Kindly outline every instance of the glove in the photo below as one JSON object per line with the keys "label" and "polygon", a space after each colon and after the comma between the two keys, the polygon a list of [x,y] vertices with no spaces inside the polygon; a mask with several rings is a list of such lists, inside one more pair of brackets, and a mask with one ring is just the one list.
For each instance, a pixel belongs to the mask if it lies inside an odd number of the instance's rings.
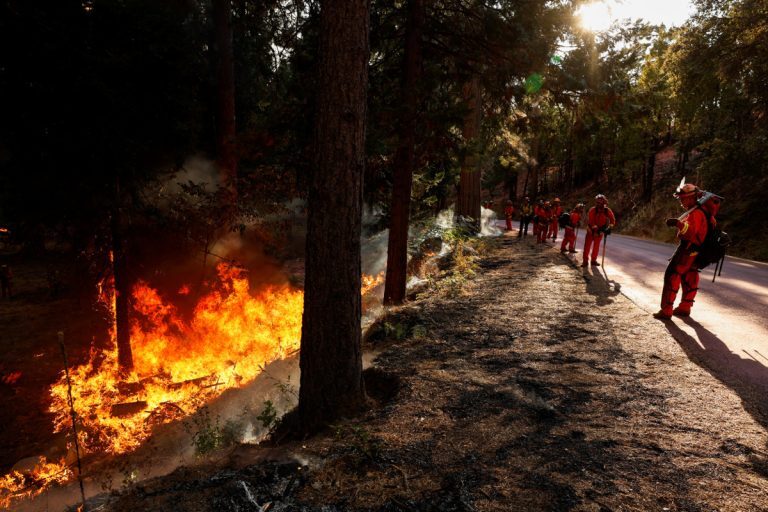
{"label": "glove", "polygon": [[606,236],[611,234],[611,226],[606,225],[601,231],[606,235]]}
{"label": "glove", "polygon": [[666,221],[666,225],[669,227],[677,227],[678,219],[674,218],[668,218]]}

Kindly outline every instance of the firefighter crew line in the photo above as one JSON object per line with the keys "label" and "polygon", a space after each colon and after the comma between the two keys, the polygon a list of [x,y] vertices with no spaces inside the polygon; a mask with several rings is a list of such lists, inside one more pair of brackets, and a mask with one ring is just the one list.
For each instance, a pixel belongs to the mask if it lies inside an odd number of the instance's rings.
{"label": "firefighter crew line", "polygon": [[[674,316],[689,316],[698,290],[699,272],[710,264],[715,263],[715,277],[722,268],[726,249],[731,239],[717,227],[716,217],[723,198],[713,193],[704,191],[684,179],[673,195],[679,200],[681,207],[686,210],[680,217],[667,219],[666,225],[676,229],[679,243],[665,271],[660,310],[652,315],[657,319],[666,320]],[[599,266],[604,262],[606,241],[616,223],[614,212],[608,206],[606,195],[598,194],[595,198],[595,203],[584,216],[585,204],[579,203],[569,212],[563,211],[559,197],[551,201],[539,200],[532,206],[529,196],[524,197],[519,208],[520,219],[517,237],[522,238],[528,236],[529,225],[532,224],[532,233],[537,245],[543,244],[549,239],[556,242],[559,228],[564,230],[560,253],[578,253],[575,247],[579,229],[584,225],[585,237],[582,253],[582,267]],[[512,215],[516,210],[511,201],[507,201],[504,209],[507,231],[512,231]],[[680,302],[676,308],[674,304],[681,286],[683,291]],[[602,262],[598,260],[602,246]]]}
{"label": "firefighter crew line", "polygon": [[[529,197],[524,197],[519,209],[520,213],[520,222],[517,237],[522,238],[528,236],[528,228],[532,221],[532,234],[538,244],[543,244],[550,239],[556,243],[560,227],[564,230],[564,237],[560,246],[561,252],[576,253],[575,246],[578,230],[581,225],[584,207],[584,203],[579,203],[569,212],[564,211],[559,197],[551,201],[540,200],[532,206]],[[583,267],[590,265],[599,266],[598,257],[603,236],[610,234],[616,222],[614,213],[607,205],[607,198],[602,194],[598,194],[595,199],[595,205],[589,209],[586,219],[586,237],[583,252]],[[507,231],[512,231],[512,216],[515,210],[511,201],[508,200],[504,209]]]}

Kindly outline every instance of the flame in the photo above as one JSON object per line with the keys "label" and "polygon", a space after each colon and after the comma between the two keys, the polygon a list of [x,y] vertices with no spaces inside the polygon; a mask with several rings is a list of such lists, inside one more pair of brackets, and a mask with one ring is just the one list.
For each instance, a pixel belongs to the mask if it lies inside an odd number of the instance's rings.
{"label": "flame", "polygon": [[16,501],[31,498],[40,494],[51,484],[63,484],[71,480],[74,475],[63,459],[57,463],[48,462],[45,457],[41,457],[40,462],[29,472],[14,471],[0,477],[0,508],[7,509]]}
{"label": "flame", "polygon": [[[103,352],[92,351],[89,363],[70,370],[75,407],[79,414],[79,439],[85,451],[104,451],[110,453],[125,453],[134,449],[150,436],[154,427],[192,413],[213,397],[232,387],[237,387],[255,378],[266,364],[286,356],[299,348],[304,293],[287,286],[268,287],[252,295],[245,271],[222,264],[217,268],[217,285],[198,302],[190,319],[185,321],[173,305],[163,300],[159,292],[143,282],[136,283],[132,295],[134,312],[131,328],[131,342],[135,368],[129,376],[121,378],[117,363],[117,350],[113,332],[111,347]],[[70,421],[66,380],[62,377],[51,389],[55,431],[60,432],[70,429]],[[103,293],[103,299],[114,308],[114,293]]]}
{"label": "flame", "polygon": [[384,281],[384,270],[376,276],[368,275],[364,274],[361,278],[361,295],[366,295]]}
{"label": "flame", "polygon": [[16,383],[20,378],[22,376],[22,372],[18,371],[14,371],[0,378],[0,382],[2,382],[7,385],[12,385]]}
{"label": "flame", "polygon": [[[304,293],[287,285],[266,287],[257,291],[251,291],[245,270],[222,263],[217,268],[217,278],[207,294],[199,300],[191,315],[185,317],[157,291],[144,282],[138,282],[132,291],[131,343],[134,367],[129,375],[122,375],[118,367],[115,321],[116,299],[113,278],[105,278],[98,288],[98,301],[108,312],[110,322],[109,341],[106,350],[92,347],[88,363],[69,369],[73,404],[77,420],[78,438],[81,452],[129,453],[150,437],[156,426],[187,416],[227,389],[244,385],[260,374],[266,364],[285,357],[299,349]],[[63,371],[59,379],[51,388],[52,403],[49,409],[54,415],[54,432],[70,432],[72,413],[68,396],[70,389]],[[43,491],[29,491],[30,478],[15,472],[0,478],[0,508],[6,500],[33,496]],[[36,470],[33,482],[63,483],[73,477],[63,461],[58,465],[48,464]],[[384,271],[375,276],[362,275],[361,295],[365,295],[384,281]],[[177,293],[183,294],[190,289],[185,285]]]}

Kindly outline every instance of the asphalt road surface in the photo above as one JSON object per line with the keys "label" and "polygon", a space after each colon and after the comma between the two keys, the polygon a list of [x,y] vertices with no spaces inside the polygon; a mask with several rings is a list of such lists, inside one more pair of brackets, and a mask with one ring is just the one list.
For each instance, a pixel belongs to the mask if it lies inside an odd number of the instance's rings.
{"label": "asphalt road surface", "polygon": [[[727,256],[720,276],[712,283],[714,265],[702,270],[698,294],[690,318],[676,318],[663,322],[672,335],[691,358],[708,369],[715,376],[726,383],[744,385],[768,397],[768,264]],[[613,234],[608,237],[604,266],[581,269],[588,279],[599,278],[605,279],[611,289],[626,296],[650,315],[659,309],[664,270],[675,249],[674,245]],[[576,247],[579,253],[568,255],[581,265],[584,236],[583,228],[579,232]],[[559,250],[562,234],[561,229],[556,244],[548,243],[552,250]],[[768,398],[765,399],[765,412],[768,413]]]}

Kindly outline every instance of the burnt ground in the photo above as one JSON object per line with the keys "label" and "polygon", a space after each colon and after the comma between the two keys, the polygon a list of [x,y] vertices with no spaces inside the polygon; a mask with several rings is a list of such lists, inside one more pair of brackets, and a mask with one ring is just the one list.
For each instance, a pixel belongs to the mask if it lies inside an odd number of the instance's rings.
{"label": "burnt ground", "polygon": [[567,511],[768,511],[768,474],[767,419],[755,405],[765,401],[764,393],[730,384],[686,355],[692,352],[670,335],[670,330],[631,303],[595,270],[583,271],[553,249],[506,237],[478,261],[478,274],[456,295],[437,290],[390,314],[386,327],[368,339],[379,353],[376,375],[387,377],[380,388],[395,392],[388,402],[358,418],[347,420],[311,439],[271,448],[240,446],[216,462],[179,470],[164,478],[144,482],[121,494],[100,497],[93,501],[111,512],[134,510],[270,510]]}
{"label": "burnt ground", "polygon": [[105,330],[105,322],[94,310],[92,302],[83,291],[74,272],[58,258],[30,258],[19,255],[2,254],[0,263],[8,264],[12,270],[14,294],[11,299],[0,299],[0,417],[0,475],[4,474],[21,458],[45,454],[50,460],[57,460],[66,454],[63,437],[53,444],[51,438],[52,416],[46,412],[50,402],[47,390],[63,371],[64,365],[57,332],[63,332],[70,365],[83,363],[87,358],[93,339]]}

